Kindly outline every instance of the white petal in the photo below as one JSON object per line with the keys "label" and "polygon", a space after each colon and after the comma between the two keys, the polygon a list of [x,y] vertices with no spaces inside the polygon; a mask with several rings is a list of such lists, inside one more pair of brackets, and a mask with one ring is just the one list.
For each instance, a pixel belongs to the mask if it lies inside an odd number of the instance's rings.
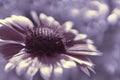
{"label": "white petal", "polygon": [[0,46],[4,44],[12,43],[13,44],[19,44],[24,46],[26,44],[19,42],[10,40],[6,40],[0,39]]}
{"label": "white petal", "polygon": [[[19,41],[23,41],[23,34],[22,34],[19,32],[14,28],[13,28],[12,24],[14,24],[12,18],[7,18],[3,20],[0,20],[0,24],[2,25],[0,28],[0,33],[1,31],[0,35],[2,39],[9,40]],[[8,33],[5,33],[6,32]]]}
{"label": "white petal", "polygon": [[77,40],[81,40],[86,38],[88,36],[85,34],[79,34],[74,38],[75,42]]}
{"label": "white petal", "polygon": [[47,16],[43,13],[42,12],[39,16],[40,19],[43,24],[46,24],[47,22]]}
{"label": "white petal", "polygon": [[83,72],[89,76],[90,76],[90,74],[89,70],[85,67],[80,67]]}
{"label": "white petal", "polygon": [[63,73],[63,69],[61,65],[60,64],[59,62],[54,68],[54,74],[56,77],[60,77]]}
{"label": "white petal", "polygon": [[7,18],[4,20],[0,19],[0,23],[10,27],[12,25],[8,24],[13,22],[11,18]]}
{"label": "white petal", "polygon": [[[54,20],[53,21],[54,17],[51,21],[50,20],[48,26],[52,28],[53,29],[58,29],[60,27],[60,23],[58,21]],[[51,18],[52,18],[52,17],[51,16]]]}
{"label": "white petal", "polygon": [[79,59],[76,58],[68,55],[64,55],[66,56],[70,59],[80,64],[82,64],[92,67],[93,65],[93,63]]}
{"label": "white petal", "polygon": [[57,63],[54,67],[53,75],[53,79],[56,80],[65,80],[63,72],[63,68],[60,63]]}
{"label": "white petal", "polygon": [[31,11],[31,15],[33,19],[39,27],[40,24],[40,21],[38,16],[36,12],[35,11]]}
{"label": "white petal", "polygon": [[67,41],[69,41],[73,40],[78,33],[78,31],[74,29],[72,29],[67,32],[63,34]]}
{"label": "white petal", "polygon": [[0,39],[0,46],[6,44],[8,44],[10,42],[7,40]]}
{"label": "white petal", "polygon": [[69,50],[73,51],[71,50],[76,51],[84,50],[93,51],[97,51],[96,47],[94,45],[88,44],[77,44],[79,45],[75,45],[67,49]]}
{"label": "white petal", "polygon": [[9,63],[7,63],[5,67],[5,71],[8,72],[14,68],[15,68],[17,64],[21,61],[24,56],[22,52],[22,54],[20,53],[18,53],[12,57],[9,61]]}
{"label": "white petal", "polygon": [[25,56],[23,52],[20,52],[18,53],[12,57],[9,61],[15,64],[21,61]]}
{"label": "white petal", "polygon": [[55,26],[60,26],[60,23],[58,21],[54,21],[53,24]]}
{"label": "white petal", "polygon": [[100,55],[96,53],[98,52],[92,52],[80,51],[67,51],[68,53],[72,54],[85,55]]}
{"label": "white petal", "polygon": [[87,68],[95,74],[96,73],[95,70],[91,67],[89,67]]}
{"label": "white petal", "polygon": [[57,25],[58,27],[59,23],[57,21],[56,22],[54,18],[50,16],[46,16],[45,14],[41,13],[39,17],[40,17],[41,21],[44,25],[44,26],[48,27],[52,27]]}
{"label": "white petal", "polygon": [[37,73],[38,69],[37,67],[31,66],[30,66],[27,71],[25,75],[28,80],[33,80],[34,75]]}
{"label": "white petal", "polygon": [[54,27],[58,26],[59,23],[55,23],[58,21],[54,21],[56,20],[52,17],[51,16],[47,17],[46,25],[49,27]]}
{"label": "white petal", "polygon": [[29,27],[33,27],[33,23],[27,18],[23,16],[19,16],[13,15],[12,16],[13,23],[14,22],[18,24],[24,26],[22,27],[26,26]]}
{"label": "white petal", "polygon": [[70,30],[73,26],[73,22],[69,21],[66,22],[62,25],[61,30],[64,30],[66,32]]}
{"label": "white petal", "polygon": [[18,65],[17,67],[16,65],[16,72],[18,76],[19,76],[26,72],[27,69],[31,63],[31,59],[29,57],[28,59],[21,61]]}
{"label": "white petal", "polygon": [[32,62],[31,67],[30,65],[25,75],[28,80],[33,80],[34,75],[36,74],[40,66],[40,65],[39,61],[37,57],[35,57]]}
{"label": "white petal", "polygon": [[34,66],[37,68],[39,68],[41,63],[39,61],[37,57],[35,57],[33,61],[34,64],[31,65]]}
{"label": "white petal", "polygon": [[45,80],[49,80],[50,76],[51,76],[52,68],[53,68],[52,65],[48,66],[48,65],[41,64],[40,69],[41,75]]}
{"label": "white petal", "polygon": [[49,16],[47,19],[47,20],[49,23],[50,25],[55,19],[53,17]]}
{"label": "white petal", "polygon": [[78,31],[74,29],[72,29],[68,31],[76,35],[78,34]]}
{"label": "white petal", "polygon": [[15,68],[15,67],[14,63],[9,62],[9,63],[6,64],[5,69],[4,67],[5,72],[8,72]]}
{"label": "white petal", "polygon": [[32,22],[27,18],[23,16],[20,16],[12,15],[12,17],[7,18],[3,20],[0,20],[0,24],[1,22],[2,24],[7,26],[8,27],[9,27],[16,32],[17,30],[17,33],[23,36],[25,36],[22,34],[26,32],[25,31],[24,29],[27,27],[31,28],[34,27]]}
{"label": "white petal", "polygon": [[94,43],[91,39],[87,39],[87,43],[89,44],[93,44]]}
{"label": "white petal", "polygon": [[61,59],[61,63],[64,68],[69,68],[76,67],[76,63],[73,61],[67,61],[63,59]]}
{"label": "white petal", "polygon": [[39,15],[40,19],[46,19],[48,17],[43,13],[42,13]]}
{"label": "white petal", "polygon": [[97,51],[96,47],[94,45],[88,44],[88,49],[95,51]]}
{"label": "white petal", "polygon": [[2,27],[1,23],[0,26],[1,27]]}

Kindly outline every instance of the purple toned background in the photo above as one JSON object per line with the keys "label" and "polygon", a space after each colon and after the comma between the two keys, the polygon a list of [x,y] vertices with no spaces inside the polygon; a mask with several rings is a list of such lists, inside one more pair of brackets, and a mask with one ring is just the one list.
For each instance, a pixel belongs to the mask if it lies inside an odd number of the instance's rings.
{"label": "purple toned background", "polygon": [[[29,17],[30,17],[29,11],[34,10],[38,12],[36,13],[44,13],[50,16],[52,16],[56,18],[60,23],[62,23],[68,20],[70,20],[74,22],[74,28],[78,29],[80,33],[86,33],[90,39],[94,40],[96,47],[97,45],[98,50],[105,54],[102,55],[104,56],[96,57],[90,57],[95,64],[96,64],[95,68],[96,74],[90,73],[92,74],[91,77],[89,77],[80,71],[78,71],[75,69],[72,70],[74,71],[70,74],[67,74],[72,71],[68,69],[65,72],[64,80],[120,80],[120,0],[0,0],[0,18],[2,19],[6,17],[10,16],[13,14],[19,15],[23,15]],[[0,80],[23,80],[23,78],[16,75],[14,71],[8,74],[4,72],[4,67],[6,63],[6,62],[2,57],[2,55],[0,55]],[[38,78],[38,75],[36,75],[35,78]],[[39,79],[34,79],[37,80],[41,80]]]}

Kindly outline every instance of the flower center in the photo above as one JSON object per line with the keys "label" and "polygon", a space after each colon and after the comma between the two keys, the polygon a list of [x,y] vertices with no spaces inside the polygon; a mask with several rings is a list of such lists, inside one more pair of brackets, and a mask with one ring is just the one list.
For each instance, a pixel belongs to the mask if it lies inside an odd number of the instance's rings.
{"label": "flower center", "polygon": [[28,53],[34,53],[42,55],[43,54],[50,55],[55,54],[59,54],[63,52],[64,50],[65,52],[65,46],[64,37],[62,36],[58,33],[52,29],[48,28],[34,28],[36,29],[28,30],[27,33],[25,42],[26,46],[26,49]]}

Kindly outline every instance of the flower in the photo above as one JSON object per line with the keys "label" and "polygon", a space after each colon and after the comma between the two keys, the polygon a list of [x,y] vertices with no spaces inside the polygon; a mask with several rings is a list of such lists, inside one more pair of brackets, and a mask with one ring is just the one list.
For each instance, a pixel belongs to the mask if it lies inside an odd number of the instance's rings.
{"label": "flower", "polygon": [[88,54],[92,56],[99,55],[97,50],[95,46],[93,45],[93,41],[89,39],[86,38],[88,37],[84,34],[80,34],[77,30],[73,29],[72,30],[73,23],[70,21],[65,22],[64,24],[60,25],[60,23],[50,16],[46,16],[46,15],[42,13],[38,16],[35,12],[31,12],[33,22],[29,19],[23,16],[19,16],[13,15],[12,16],[5,19],[1,19],[0,22],[0,52],[6,57],[4,58],[8,58],[8,62],[5,67],[5,71],[8,72],[14,69],[15,69],[16,73],[20,76],[24,74],[27,79],[32,80],[34,76],[38,71],[45,80],[49,80],[52,72],[55,76],[59,76],[62,75],[64,67],[65,68],[67,68],[78,67],[87,74],[90,75],[89,70],[93,71],[94,64],[87,58]]}

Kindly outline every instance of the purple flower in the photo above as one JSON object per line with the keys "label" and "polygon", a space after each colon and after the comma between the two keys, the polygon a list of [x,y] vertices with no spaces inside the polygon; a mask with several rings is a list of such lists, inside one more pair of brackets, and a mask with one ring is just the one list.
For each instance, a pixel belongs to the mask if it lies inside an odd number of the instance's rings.
{"label": "purple flower", "polygon": [[63,73],[63,69],[66,68],[78,67],[87,74],[89,75],[89,70],[93,71],[94,64],[85,56],[91,55],[92,56],[99,55],[97,50],[95,46],[93,46],[93,44],[92,40],[85,38],[88,37],[84,34],[80,34],[77,30],[73,29],[72,30],[73,23],[70,21],[65,22],[64,24],[60,25],[60,23],[50,16],[46,16],[46,15],[42,13],[38,16],[35,12],[31,12],[32,17],[34,22],[31,21],[27,18],[23,16],[19,16],[13,15],[12,16],[5,19],[1,19],[0,22],[0,52],[6,57],[4,58],[9,58],[7,63],[5,67],[5,71],[8,72],[14,69],[19,76],[24,74],[28,79],[32,80],[33,77],[38,71],[45,80],[49,80],[51,73],[58,77],[62,75]]}

